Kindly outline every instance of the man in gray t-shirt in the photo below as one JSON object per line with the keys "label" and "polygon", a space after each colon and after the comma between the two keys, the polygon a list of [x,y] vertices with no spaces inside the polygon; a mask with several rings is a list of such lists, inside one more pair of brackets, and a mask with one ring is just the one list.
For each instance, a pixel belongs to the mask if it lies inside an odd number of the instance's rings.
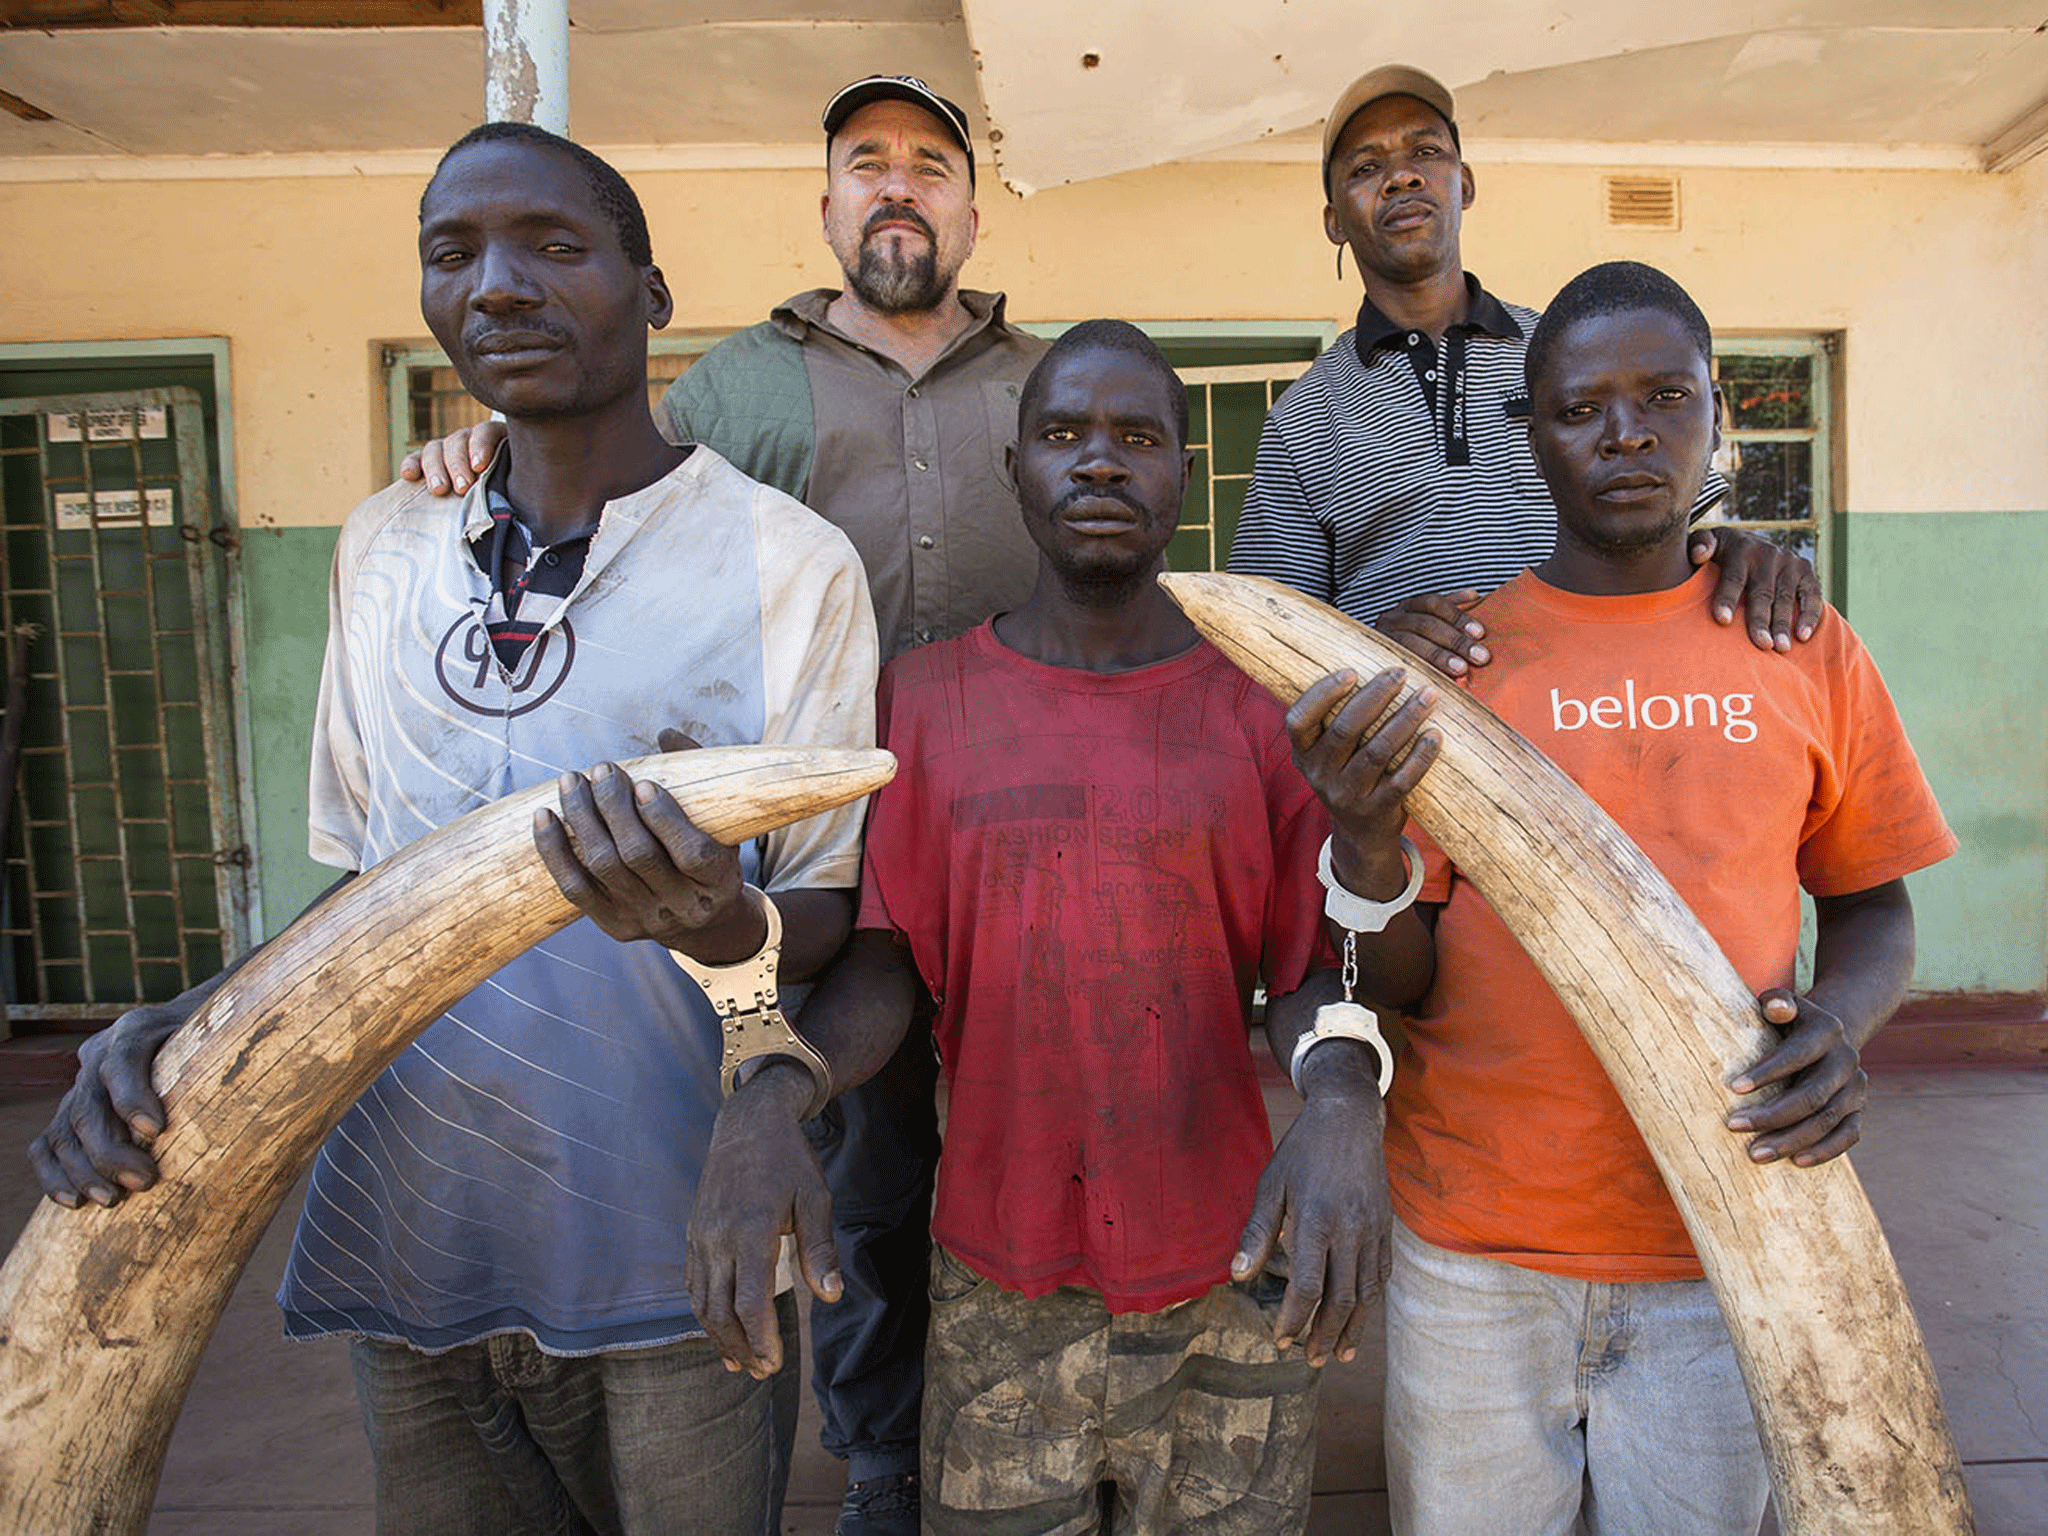
{"label": "man in gray t-shirt", "polygon": [[[613,764],[677,742],[672,725],[704,745],[871,743],[875,652],[865,578],[848,540],[786,495],[749,479],[711,450],[666,443],[645,404],[646,338],[674,309],[634,193],[588,150],[527,124],[479,127],[445,155],[420,204],[421,312],[475,396],[505,413],[508,434],[493,466],[460,504],[401,483],[368,498],[347,519],[336,551],[310,789],[311,853],[352,873],[502,794],[558,779],[561,816],[544,813],[534,835],[542,860],[589,917],[542,941],[451,1006],[365,1091],[320,1152],[280,1296],[289,1333],[346,1336],[375,1471],[379,1530],[474,1536],[529,1529],[768,1536],[777,1527],[796,1421],[794,1373],[730,1374],[688,1299],[683,1245],[721,1100],[722,1019],[683,967],[743,966],[787,986],[811,977],[844,942],[859,865],[859,811],[850,807],[764,837],[744,851],[715,845],[658,789],[643,800]],[[110,1204],[157,1176],[141,1145],[165,1125],[150,1079],[151,1058],[232,972],[131,1013],[83,1047],[80,1079],[31,1153],[53,1200]],[[781,1299],[777,1353],[796,1344],[794,1298]],[[812,1263],[807,1278],[830,1295],[829,1266]]]}
{"label": "man in gray t-shirt", "polygon": [[[1003,456],[1015,437],[1019,388],[1048,344],[1007,324],[1003,296],[958,288],[978,227],[971,139],[963,111],[912,77],[871,76],[836,92],[824,109],[828,181],[821,205],[824,236],[843,270],[844,289],[801,292],[713,348],[668,389],[662,412],[671,441],[706,443],[751,476],[794,495],[848,535],[868,572],[882,658],[967,631],[1030,594],[1038,556],[1019,524]],[[831,1185],[845,1298],[812,1312],[814,1378],[827,1450],[849,1462],[849,1485],[837,1528],[841,1536],[916,1536],[930,1206],[937,1159],[936,1060],[927,1029],[916,1029],[884,1070],[832,1104],[807,1127]],[[405,472],[437,489],[465,490],[489,455],[492,428],[431,443]]]}

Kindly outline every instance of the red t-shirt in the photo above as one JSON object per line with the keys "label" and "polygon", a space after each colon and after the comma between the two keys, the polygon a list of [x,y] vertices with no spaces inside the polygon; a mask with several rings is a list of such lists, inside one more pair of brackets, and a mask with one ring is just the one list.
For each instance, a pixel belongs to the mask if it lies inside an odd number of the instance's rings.
{"label": "red t-shirt", "polygon": [[1106,675],[1036,663],[1005,648],[988,627],[901,656],[883,670],[878,735],[902,766],[870,805],[860,926],[900,931],[938,1005],[936,1034],[951,1090],[932,1232],[979,1273],[1030,1296],[1070,1283],[1097,1289],[1113,1311],[1156,1310],[1223,1282],[1272,1142],[1247,1040],[1247,1005],[1256,980],[1285,995],[1329,957],[1314,866],[1328,821],[1292,762],[1278,706],[1208,645],[1138,671]]}
{"label": "red t-shirt", "polygon": [[[1718,573],[1708,566],[1680,587],[1648,595],[1600,598],[1568,593],[1523,573],[1479,605],[1493,659],[1474,673],[1470,689],[1590,793],[1660,868],[1753,990],[1793,983],[1800,919],[1799,888],[1824,897],[1872,888],[1946,857],[1955,847],[1872,660],[1840,616],[1831,612],[1813,640],[1784,655],[1757,650],[1741,628],[1713,624],[1707,598]],[[1445,904],[1438,920],[1436,983],[1409,1025],[1407,1050],[1388,1103],[1387,1162],[1400,1216],[1430,1243],[1570,1277],[1618,1281],[1698,1277],[1701,1270],[1676,1208],[1619,1096],[1564,1008],[1486,901],[1420,836],[1428,867],[1420,898]]]}

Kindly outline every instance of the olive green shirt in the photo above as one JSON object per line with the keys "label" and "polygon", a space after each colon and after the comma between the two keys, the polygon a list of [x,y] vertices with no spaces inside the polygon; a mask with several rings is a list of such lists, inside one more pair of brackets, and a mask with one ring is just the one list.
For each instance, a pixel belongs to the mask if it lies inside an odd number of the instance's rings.
{"label": "olive green shirt", "polygon": [[721,341],[671,387],[663,402],[673,438],[704,442],[749,474],[796,496],[848,535],[868,572],[883,659],[935,639],[950,638],[1023,601],[1035,581],[1038,554],[1023,528],[1004,458],[1016,435],[1018,390],[1048,344],[1006,324],[1002,295],[960,291],[973,322],[919,377],[834,328],[826,316],[835,291],[819,289],[797,295],[773,311],[769,320]]}

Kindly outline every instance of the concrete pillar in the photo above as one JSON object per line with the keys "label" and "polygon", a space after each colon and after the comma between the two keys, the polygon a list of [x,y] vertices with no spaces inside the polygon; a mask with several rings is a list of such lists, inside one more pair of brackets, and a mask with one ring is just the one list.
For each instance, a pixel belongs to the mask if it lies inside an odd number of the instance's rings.
{"label": "concrete pillar", "polygon": [[487,51],[486,62],[485,114],[488,120],[529,122],[567,136],[569,120],[568,54],[569,50],[568,0],[483,0],[483,17]]}

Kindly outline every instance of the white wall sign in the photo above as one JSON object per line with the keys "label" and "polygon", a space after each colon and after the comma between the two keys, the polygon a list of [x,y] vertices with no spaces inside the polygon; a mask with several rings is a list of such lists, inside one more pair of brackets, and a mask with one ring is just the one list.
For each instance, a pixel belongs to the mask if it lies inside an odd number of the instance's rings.
{"label": "white wall sign", "polygon": [[163,406],[146,406],[138,408],[116,408],[83,412],[48,413],[47,434],[49,442],[98,442],[143,439],[164,439],[167,435],[167,412]]}
{"label": "white wall sign", "polygon": [[[132,489],[91,493],[59,493],[54,497],[57,527],[61,530],[139,526],[143,520],[143,507],[137,492]],[[145,491],[148,525],[155,527],[169,527],[175,524],[175,497],[173,488],[159,487]]]}

